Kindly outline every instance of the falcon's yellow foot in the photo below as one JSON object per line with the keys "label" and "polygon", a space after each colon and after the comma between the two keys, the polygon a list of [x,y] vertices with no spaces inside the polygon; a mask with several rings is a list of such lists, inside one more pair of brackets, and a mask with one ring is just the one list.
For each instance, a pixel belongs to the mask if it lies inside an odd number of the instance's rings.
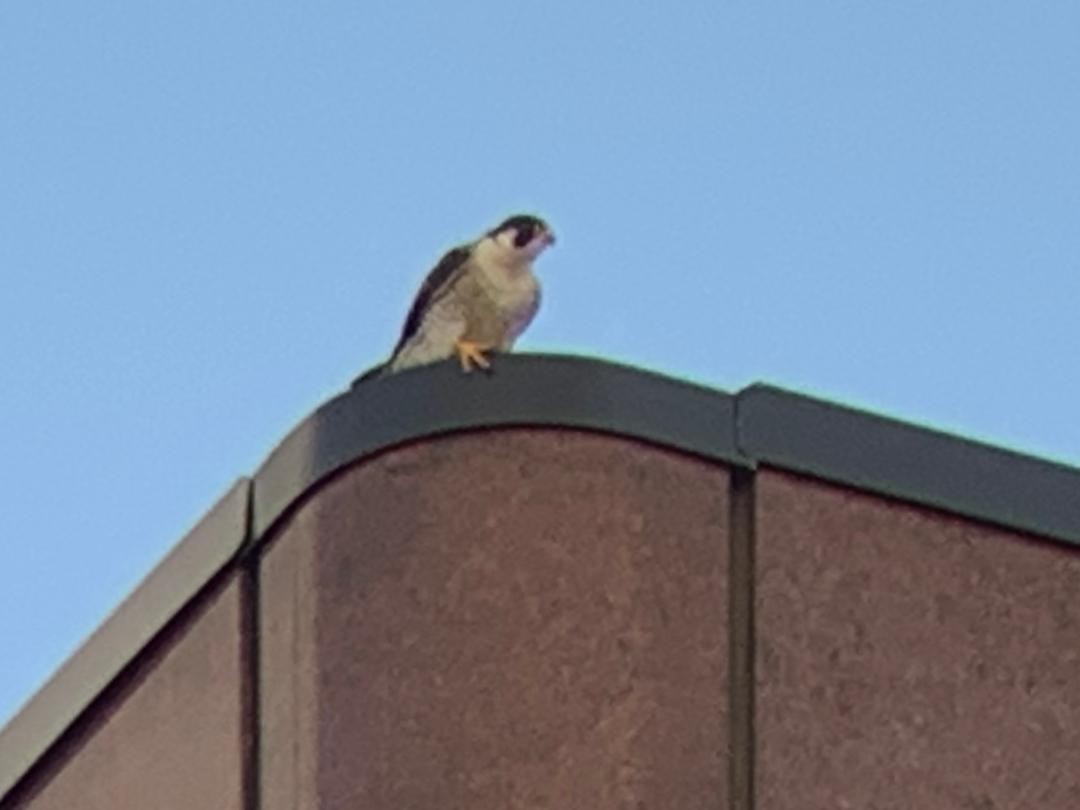
{"label": "falcon's yellow foot", "polygon": [[491,348],[490,346],[470,341],[458,340],[455,344],[455,349],[461,365],[462,371],[466,373],[470,372],[473,364],[482,369],[487,369],[491,366],[489,360],[484,356],[483,352]]}

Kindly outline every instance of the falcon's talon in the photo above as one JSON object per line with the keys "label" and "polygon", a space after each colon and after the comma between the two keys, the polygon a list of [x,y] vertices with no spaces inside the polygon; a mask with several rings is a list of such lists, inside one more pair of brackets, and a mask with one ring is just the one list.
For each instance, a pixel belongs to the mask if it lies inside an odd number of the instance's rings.
{"label": "falcon's talon", "polygon": [[454,345],[463,373],[470,373],[473,364],[484,370],[489,370],[490,362],[482,352],[492,347],[471,341],[457,340]]}

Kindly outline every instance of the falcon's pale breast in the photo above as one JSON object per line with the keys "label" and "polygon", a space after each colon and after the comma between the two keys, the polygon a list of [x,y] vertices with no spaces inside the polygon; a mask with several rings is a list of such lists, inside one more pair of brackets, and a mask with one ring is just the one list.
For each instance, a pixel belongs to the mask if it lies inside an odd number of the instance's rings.
{"label": "falcon's pale breast", "polygon": [[539,308],[541,297],[540,284],[528,265],[509,267],[493,263],[480,263],[477,274],[479,285],[493,310],[492,314],[497,322],[497,335],[492,335],[491,340],[502,349],[509,349],[531,322]]}

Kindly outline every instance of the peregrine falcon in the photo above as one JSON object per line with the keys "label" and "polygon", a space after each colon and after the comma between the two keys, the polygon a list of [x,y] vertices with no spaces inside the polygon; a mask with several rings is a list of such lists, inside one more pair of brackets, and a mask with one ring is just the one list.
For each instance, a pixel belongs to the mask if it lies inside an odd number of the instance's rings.
{"label": "peregrine falcon", "polygon": [[489,369],[488,351],[509,351],[537,312],[540,301],[540,286],[532,271],[532,262],[556,240],[550,228],[540,217],[516,214],[474,241],[451,249],[428,274],[414,300],[395,348],[386,362],[364,374],[361,380],[457,356],[464,373],[474,366]]}

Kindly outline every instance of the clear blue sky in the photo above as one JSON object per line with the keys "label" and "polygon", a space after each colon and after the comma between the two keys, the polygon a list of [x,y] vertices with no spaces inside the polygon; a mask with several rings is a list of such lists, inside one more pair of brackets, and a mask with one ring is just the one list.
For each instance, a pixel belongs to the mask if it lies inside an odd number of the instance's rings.
{"label": "clear blue sky", "polygon": [[540,263],[546,302],[521,348],[596,354],[731,389],[763,379],[1068,462],[1080,464],[1080,3],[1069,2],[626,2],[227,2],[141,3],[110,0],[10,0],[0,5],[0,588],[0,718],[12,713],[237,476],[251,471],[292,425],[388,350],[418,281],[443,250],[518,210],[541,212],[561,239]]}

